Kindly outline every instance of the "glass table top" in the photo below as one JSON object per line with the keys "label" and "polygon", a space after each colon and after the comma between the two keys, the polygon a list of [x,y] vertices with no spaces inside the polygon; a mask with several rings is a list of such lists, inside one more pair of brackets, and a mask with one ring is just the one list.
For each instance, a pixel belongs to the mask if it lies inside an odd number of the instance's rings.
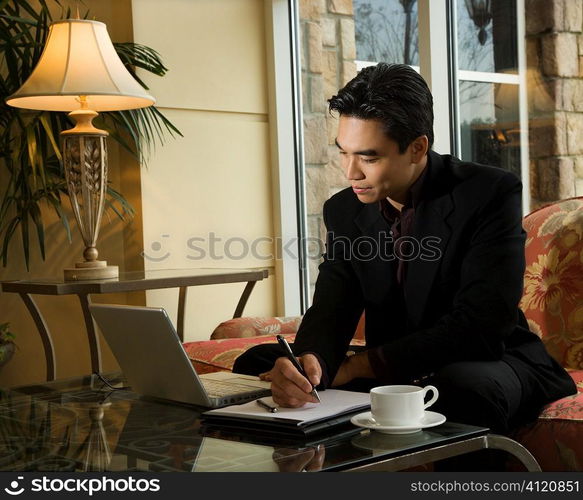
{"label": "glass table top", "polygon": [[101,293],[186,286],[240,282],[245,281],[257,281],[267,278],[269,274],[269,268],[194,268],[190,269],[163,269],[140,271],[121,272],[119,277],[106,279],[83,281],[67,281],[62,277],[51,277],[6,281],[0,283],[1,291],[21,293],[61,294],[74,293]]}
{"label": "glass table top", "polygon": [[[144,399],[129,390],[110,390],[98,377],[90,376],[16,388],[0,391],[0,471],[176,471],[193,472],[260,471],[339,471],[420,450],[485,434],[487,429],[447,422],[443,425],[408,435],[390,435],[362,429],[349,424],[332,428],[330,432],[305,440],[208,425],[200,417],[205,409]],[[120,386],[123,382],[119,376],[109,375],[107,379]]]}

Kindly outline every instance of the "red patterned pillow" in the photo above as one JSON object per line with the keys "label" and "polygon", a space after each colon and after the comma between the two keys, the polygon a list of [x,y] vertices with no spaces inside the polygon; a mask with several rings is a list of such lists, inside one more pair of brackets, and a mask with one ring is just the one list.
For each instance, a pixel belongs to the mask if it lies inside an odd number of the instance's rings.
{"label": "red patterned pillow", "polygon": [[[248,349],[256,345],[267,343],[277,343],[276,336],[259,336],[248,338],[235,338],[190,342],[183,344],[185,350],[196,370],[200,374],[221,371],[231,371],[236,358]],[[292,343],[295,338],[295,334],[285,335],[288,342]],[[364,341],[360,340],[353,340],[350,345],[364,345]]]}
{"label": "red patterned pillow", "polygon": [[[302,319],[301,315],[294,317],[246,317],[236,318],[223,322],[217,326],[210,336],[211,339],[242,338],[247,338],[266,335],[289,334],[296,334]],[[364,340],[364,336],[365,322],[363,313],[360,319],[355,332],[354,339],[360,340]]]}
{"label": "red patterned pillow", "polygon": [[297,333],[298,328],[301,321],[301,317],[248,317],[236,318],[223,322],[217,326],[211,335],[210,339],[245,338],[268,335],[275,335],[280,334],[284,335]]}
{"label": "red patterned pillow", "polygon": [[[230,338],[208,341],[197,341],[184,344],[184,348],[195,368],[198,374],[220,371],[231,371],[236,358],[248,349],[256,345],[267,343],[277,343],[275,336],[259,336],[248,338]],[[286,335],[288,342],[293,342],[295,335]]]}

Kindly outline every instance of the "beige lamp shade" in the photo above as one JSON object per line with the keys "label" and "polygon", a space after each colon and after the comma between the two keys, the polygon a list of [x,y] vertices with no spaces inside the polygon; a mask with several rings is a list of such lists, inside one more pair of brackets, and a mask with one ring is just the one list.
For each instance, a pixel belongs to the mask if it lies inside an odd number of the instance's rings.
{"label": "beige lamp shade", "polygon": [[45,46],[39,62],[30,76],[18,91],[5,100],[9,105],[22,108],[51,111],[72,111],[80,108],[79,97],[86,96],[88,108],[97,111],[113,111],[146,107],[155,103],[155,99],[138,83],[126,69],[119,58],[109,37],[105,24],[97,21],[73,19],[68,19],[51,24]]}

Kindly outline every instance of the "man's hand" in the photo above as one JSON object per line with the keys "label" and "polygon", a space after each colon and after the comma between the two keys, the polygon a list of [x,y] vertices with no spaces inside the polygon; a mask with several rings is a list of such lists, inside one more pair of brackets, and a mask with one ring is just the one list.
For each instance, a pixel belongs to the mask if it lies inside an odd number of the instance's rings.
{"label": "man's hand", "polygon": [[346,357],[340,366],[330,387],[337,387],[348,383],[356,378],[374,378],[374,373],[368,360],[368,356],[366,352],[362,352]]}
{"label": "man's hand", "polygon": [[350,357],[346,357],[340,366],[330,387],[336,387],[344,385],[353,380],[354,376],[352,374],[350,363],[349,364]]}
{"label": "man's hand", "polygon": [[310,402],[315,404],[317,401],[310,393],[314,387],[319,384],[322,376],[322,370],[317,358],[311,354],[307,354],[298,358],[308,378],[301,375],[289,360],[285,357],[281,357],[277,359],[271,371],[259,375],[262,380],[271,381],[271,389],[274,402],[283,407],[290,407],[295,408],[300,407]]}

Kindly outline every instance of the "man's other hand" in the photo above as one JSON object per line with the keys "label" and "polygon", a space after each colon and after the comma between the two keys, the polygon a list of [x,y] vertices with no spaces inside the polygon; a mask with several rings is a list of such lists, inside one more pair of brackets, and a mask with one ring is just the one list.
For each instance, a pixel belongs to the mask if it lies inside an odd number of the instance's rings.
{"label": "man's other hand", "polygon": [[336,387],[341,386],[350,382],[356,378],[373,378],[375,376],[369,361],[367,352],[362,352],[346,357],[340,366],[330,387]]}

